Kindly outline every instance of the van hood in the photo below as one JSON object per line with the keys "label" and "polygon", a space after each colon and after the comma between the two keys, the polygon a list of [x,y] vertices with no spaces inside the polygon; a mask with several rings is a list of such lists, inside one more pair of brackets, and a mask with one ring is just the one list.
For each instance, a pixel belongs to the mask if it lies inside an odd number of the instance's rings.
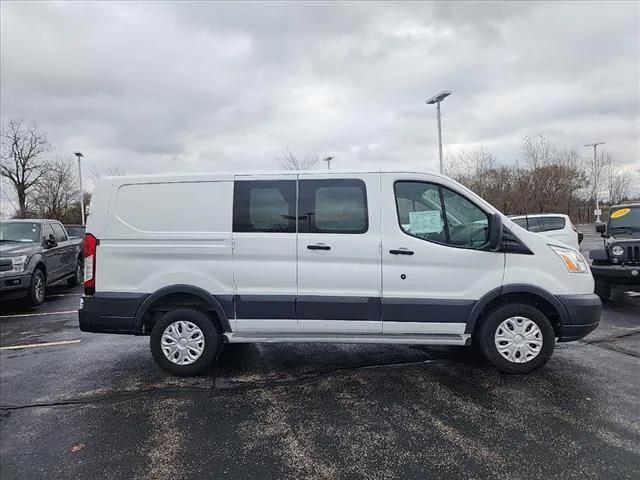
{"label": "van hood", "polygon": [[575,247],[556,239],[552,239],[545,237],[541,236],[545,241],[546,245],[551,246],[556,246],[565,248],[574,251],[580,251],[575,248]]}

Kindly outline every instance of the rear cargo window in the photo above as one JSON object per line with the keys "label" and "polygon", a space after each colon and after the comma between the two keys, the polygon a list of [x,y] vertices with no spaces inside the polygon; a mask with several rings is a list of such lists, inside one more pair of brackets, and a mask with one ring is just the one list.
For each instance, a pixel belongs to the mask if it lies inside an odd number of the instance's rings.
{"label": "rear cargo window", "polygon": [[231,194],[232,182],[218,181],[220,182],[182,182],[135,184],[122,185],[118,190],[116,204],[116,217],[133,229],[146,232],[229,232],[231,228]]}
{"label": "rear cargo window", "polygon": [[296,184],[295,180],[261,180],[259,181],[236,181],[234,189],[233,224],[233,232],[259,232],[282,233],[295,233],[296,229],[295,220],[295,207]]}

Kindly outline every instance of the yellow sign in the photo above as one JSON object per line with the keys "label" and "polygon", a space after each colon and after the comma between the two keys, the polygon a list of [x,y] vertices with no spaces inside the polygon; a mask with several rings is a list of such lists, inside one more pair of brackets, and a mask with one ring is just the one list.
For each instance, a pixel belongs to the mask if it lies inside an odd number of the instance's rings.
{"label": "yellow sign", "polygon": [[613,212],[610,216],[610,218],[616,219],[624,216],[628,214],[631,210],[630,208],[624,208]]}

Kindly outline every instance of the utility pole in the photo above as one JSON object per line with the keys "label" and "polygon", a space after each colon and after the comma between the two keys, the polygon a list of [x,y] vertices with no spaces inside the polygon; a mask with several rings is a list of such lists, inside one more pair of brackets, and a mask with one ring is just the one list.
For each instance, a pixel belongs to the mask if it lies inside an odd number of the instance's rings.
{"label": "utility pole", "polygon": [[77,158],[78,162],[79,180],[80,192],[81,219],[82,225],[85,225],[85,216],[83,187],[82,184],[81,159],[84,155],[80,152],[74,152],[74,154]]}
{"label": "utility pole", "polygon": [[323,161],[327,162],[327,166],[328,170],[330,170],[330,166],[331,162],[332,161],[334,157],[333,156],[329,156],[325,158],[324,157]]}
{"label": "utility pole", "polygon": [[442,142],[441,119],[441,107],[440,105],[443,100],[453,92],[450,91],[442,91],[426,101],[426,104],[436,104],[437,108],[437,118],[438,134],[439,156],[439,171],[442,175],[443,171],[443,157]]}
{"label": "utility pole", "polygon": [[598,190],[599,174],[599,170],[597,166],[597,146],[604,144],[606,142],[598,142],[590,144],[585,144],[585,147],[593,147],[594,156],[593,163],[594,183],[595,203],[595,207],[596,223],[599,223],[601,221],[600,217],[601,211],[599,207]]}

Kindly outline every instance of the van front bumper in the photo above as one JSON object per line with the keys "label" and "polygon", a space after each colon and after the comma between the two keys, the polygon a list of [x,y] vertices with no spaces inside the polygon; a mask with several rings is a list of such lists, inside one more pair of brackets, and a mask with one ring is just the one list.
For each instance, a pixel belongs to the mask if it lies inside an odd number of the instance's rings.
{"label": "van front bumper", "polygon": [[134,329],[134,320],[139,307],[149,294],[113,293],[97,293],[93,295],[81,297],[79,313],[79,324],[80,330],[85,332],[100,333],[141,334],[141,332]]}
{"label": "van front bumper", "polygon": [[562,295],[557,297],[564,307],[567,314],[568,322],[564,322],[560,325],[559,342],[565,342],[578,340],[584,337],[597,328],[600,320],[602,309],[602,304],[600,299],[595,293],[582,295]]}

